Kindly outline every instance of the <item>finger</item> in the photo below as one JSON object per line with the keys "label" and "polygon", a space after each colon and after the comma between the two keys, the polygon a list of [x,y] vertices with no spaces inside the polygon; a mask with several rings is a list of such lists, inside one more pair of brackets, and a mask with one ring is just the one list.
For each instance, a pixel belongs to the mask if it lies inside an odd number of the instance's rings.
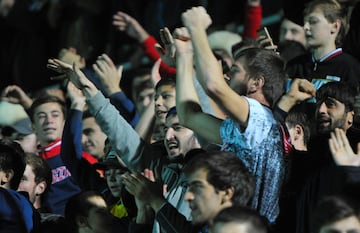
{"label": "finger", "polygon": [[110,66],[115,67],[115,66],[112,60],[108,55],[104,53],[103,55],[102,53],[102,57]]}
{"label": "finger", "polygon": [[156,44],[155,43],[154,47],[160,56],[163,55],[164,55],[165,50],[163,50],[165,49],[160,46],[162,45]]}
{"label": "finger", "polygon": [[360,153],[360,141],[357,145],[357,155],[359,155]]}
{"label": "finger", "polygon": [[117,69],[118,76],[120,77],[121,80],[123,70],[123,66],[121,64]]}
{"label": "finger", "polygon": [[101,78],[103,78],[104,74],[98,66],[99,65],[95,63],[95,64],[92,65],[93,68],[96,74]]}

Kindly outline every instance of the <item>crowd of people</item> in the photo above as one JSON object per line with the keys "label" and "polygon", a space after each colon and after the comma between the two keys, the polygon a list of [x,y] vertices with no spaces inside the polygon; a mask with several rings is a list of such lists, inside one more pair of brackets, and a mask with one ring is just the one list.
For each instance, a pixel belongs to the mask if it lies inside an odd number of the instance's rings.
{"label": "crowd of people", "polygon": [[[172,17],[164,13],[171,6],[160,0],[147,10],[160,13],[146,16],[150,21],[143,24],[128,12],[118,11],[112,15],[112,23],[93,17],[106,10],[101,2],[93,1],[89,4],[80,0],[76,5],[86,13],[76,18],[76,11],[71,12],[76,19],[69,19],[70,27],[62,34],[70,47],[58,48],[57,56],[48,56],[44,63],[46,80],[42,89],[33,89],[37,84],[30,71],[25,79],[18,78],[29,68],[26,59],[11,60],[11,70],[6,70],[0,105],[0,232],[38,233],[55,232],[88,233],[136,232],[231,233],[311,233],[360,232],[360,51],[357,43],[360,38],[359,17],[360,3],[334,0],[315,0],[293,4],[285,3],[277,42],[272,39],[267,28],[261,29],[263,3],[259,0],[247,0],[243,14],[244,29],[241,34],[228,25],[220,30],[218,22],[213,22],[211,1],[179,1]],[[119,65],[110,48],[88,47],[100,37],[90,37],[111,26],[136,42],[150,65],[141,65],[141,61],[131,61],[131,72],[125,63]],[[49,23],[58,24],[56,13],[72,5],[61,4],[56,1],[32,1],[31,15],[47,9]],[[0,0],[0,13],[3,20],[12,20],[12,11],[21,12],[18,1]],[[86,21],[95,23],[97,31],[78,30]],[[156,36],[150,27],[156,24],[162,27]],[[12,68],[25,68],[14,75]],[[124,81],[125,76],[131,76],[130,81]],[[297,11],[288,11],[295,7]]]}

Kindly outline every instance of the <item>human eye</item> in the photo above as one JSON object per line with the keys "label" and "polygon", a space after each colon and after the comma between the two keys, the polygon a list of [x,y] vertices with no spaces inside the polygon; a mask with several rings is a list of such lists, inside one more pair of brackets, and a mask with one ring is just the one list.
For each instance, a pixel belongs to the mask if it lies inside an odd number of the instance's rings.
{"label": "human eye", "polygon": [[335,107],[336,106],[336,102],[334,100],[330,99],[326,99],[325,102],[326,106],[330,108],[331,107]]}
{"label": "human eye", "polygon": [[42,113],[38,114],[37,116],[39,120],[41,119],[45,119],[46,118],[46,114]]}

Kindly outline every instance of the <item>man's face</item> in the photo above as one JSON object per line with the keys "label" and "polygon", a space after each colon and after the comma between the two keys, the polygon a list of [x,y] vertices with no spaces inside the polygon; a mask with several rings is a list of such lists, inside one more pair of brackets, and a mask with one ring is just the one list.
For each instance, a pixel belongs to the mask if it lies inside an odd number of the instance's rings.
{"label": "man's face", "polygon": [[45,146],[49,144],[62,137],[63,129],[65,121],[63,111],[62,113],[61,106],[57,103],[46,103],[39,106],[35,109],[33,118],[35,123],[33,123],[36,133],[41,145]]}
{"label": "man's face", "polygon": [[164,123],[165,121],[166,115],[169,110],[173,107],[175,106],[175,87],[171,85],[163,85],[157,88],[155,95],[155,116],[160,122]]}
{"label": "man's face", "polygon": [[188,190],[185,195],[184,199],[189,202],[189,205],[191,209],[192,223],[195,224],[199,224],[210,223],[213,218],[217,215],[220,210],[231,205],[231,200],[224,200],[225,191],[216,191],[213,185],[210,184],[207,180],[207,171],[204,169],[199,169],[191,174],[187,175],[189,186]]}
{"label": "man's face", "polygon": [[326,134],[331,132],[336,128],[340,128],[346,131],[350,126],[348,122],[351,121],[352,123],[353,112],[345,113],[345,105],[333,98],[329,97],[323,101],[317,103],[316,114],[315,113],[316,120],[317,132],[322,134]]}
{"label": "man's face", "polygon": [[358,218],[354,216],[352,216],[346,218],[327,225],[321,227],[319,233],[360,233],[360,222]]}
{"label": "man's face", "polygon": [[227,75],[230,79],[229,84],[232,89],[240,95],[247,95],[248,91],[248,83],[249,79],[246,70],[245,70],[243,65],[245,61],[245,58],[241,57],[235,61],[232,66],[228,74]]}
{"label": "man's face", "polygon": [[106,233],[111,232],[112,221],[110,220],[112,219],[111,215],[103,198],[102,198],[98,196],[92,196],[94,197],[90,197],[89,202],[93,203],[93,207],[89,209],[88,215],[86,220],[88,225],[84,228],[84,232],[79,230],[79,232],[94,233]]}
{"label": "man's face", "polygon": [[147,88],[143,90],[136,96],[135,102],[136,108],[138,111],[140,115],[142,115],[147,106],[150,104],[154,94],[154,88]]}
{"label": "man's face", "polygon": [[102,158],[104,155],[104,151],[105,141],[107,137],[96,122],[94,117],[89,117],[84,119],[83,119],[82,123],[83,125],[82,144],[84,151],[92,155],[98,159]]}
{"label": "man's face", "polygon": [[280,29],[279,41],[281,42],[286,40],[295,41],[299,42],[300,43],[305,46],[306,44],[305,32],[303,27],[290,21],[291,20],[284,19],[281,24]]}
{"label": "man's face", "polygon": [[29,200],[33,205],[35,202],[36,194],[38,187],[38,186],[35,181],[35,175],[31,166],[27,164],[22,178],[17,191],[23,191],[28,193],[29,195]]}
{"label": "man's face", "polygon": [[178,116],[176,114],[172,114],[166,118],[165,127],[164,126],[165,137],[164,142],[167,152],[169,159],[172,160],[178,158],[178,156],[183,156],[190,150],[195,148],[199,148],[199,144],[195,136],[193,131],[187,128],[180,125]]}
{"label": "man's face", "polygon": [[105,171],[105,175],[107,183],[108,186],[113,196],[119,198],[121,197],[121,191],[123,187],[122,180],[122,175],[126,172],[122,169],[116,168],[110,168]]}

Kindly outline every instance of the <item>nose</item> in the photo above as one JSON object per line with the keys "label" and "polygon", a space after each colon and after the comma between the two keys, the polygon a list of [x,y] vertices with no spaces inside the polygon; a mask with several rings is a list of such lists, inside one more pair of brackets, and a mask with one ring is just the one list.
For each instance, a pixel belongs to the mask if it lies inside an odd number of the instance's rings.
{"label": "nose", "polygon": [[292,32],[291,34],[290,30],[286,30],[285,35],[284,36],[285,40],[292,40]]}
{"label": "nose", "polygon": [[189,191],[186,191],[186,192],[184,196],[184,200],[186,201],[190,201],[194,200],[194,196],[193,192]]}
{"label": "nose", "polygon": [[82,134],[82,141],[81,139],[83,145],[84,144],[85,144],[87,140],[87,136],[84,134]]}
{"label": "nose", "polygon": [[174,129],[170,127],[170,129],[169,127],[165,133],[165,139],[168,140],[169,140],[175,137],[174,133]]}
{"label": "nose", "polygon": [[155,106],[161,106],[163,103],[163,98],[160,96],[156,98],[155,101]]}
{"label": "nose", "polygon": [[323,102],[319,105],[318,110],[318,112],[321,113],[325,113],[327,111],[327,107],[325,103]]}
{"label": "nose", "polygon": [[305,22],[303,27],[305,31],[310,29],[309,22]]}

